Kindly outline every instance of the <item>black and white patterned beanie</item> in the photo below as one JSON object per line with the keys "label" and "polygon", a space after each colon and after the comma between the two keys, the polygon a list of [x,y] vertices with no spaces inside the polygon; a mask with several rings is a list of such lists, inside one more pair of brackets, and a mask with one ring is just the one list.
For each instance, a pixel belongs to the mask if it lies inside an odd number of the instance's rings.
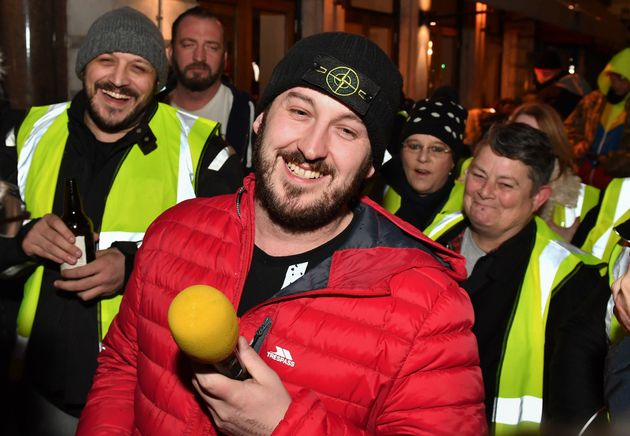
{"label": "black and white patterned beanie", "polygon": [[463,141],[467,116],[467,112],[465,108],[458,103],[445,99],[427,99],[416,102],[402,130],[401,140],[403,141],[413,134],[424,134],[434,136],[450,147],[453,153],[453,159],[456,163],[463,150]]}

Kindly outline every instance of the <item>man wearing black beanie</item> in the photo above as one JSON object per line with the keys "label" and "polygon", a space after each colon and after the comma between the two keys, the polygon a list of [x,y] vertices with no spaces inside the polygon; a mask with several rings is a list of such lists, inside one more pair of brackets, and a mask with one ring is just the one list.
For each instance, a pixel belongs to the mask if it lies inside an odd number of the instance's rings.
{"label": "man wearing black beanie", "polygon": [[[154,222],[137,256],[136,265],[120,311],[106,339],[94,383],[77,434],[96,435],[101,429],[120,434],[138,433],[167,435],[200,434],[314,435],[319,434],[483,434],[486,429],[482,403],[483,392],[469,300],[456,282],[466,273],[461,259],[365,198],[359,198],[362,183],[380,165],[401,95],[401,76],[386,54],[367,38],[346,33],[323,33],[300,40],[277,66],[263,94],[254,127],[257,134],[253,174],[245,179],[243,189],[231,196],[194,200],[171,209]],[[168,330],[166,314],[174,297],[191,285],[210,285],[223,292],[239,315],[237,355],[250,378],[231,379],[181,352]]]}

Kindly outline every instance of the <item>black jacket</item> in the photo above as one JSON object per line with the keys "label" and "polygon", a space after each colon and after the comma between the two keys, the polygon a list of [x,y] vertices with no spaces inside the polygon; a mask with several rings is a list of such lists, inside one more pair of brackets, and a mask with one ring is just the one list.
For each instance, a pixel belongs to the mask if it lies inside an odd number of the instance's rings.
{"label": "black jacket", "polygon": [[[554,292],[551,299],[547,320],[545,338],[543,397],[543,420],[561,424],[580,421],[595,405],[603,403],[603,361],[605,354],[604,301],[609,293],[606,279],[601,277],[597,269],[581,264]],[[511,317],[513,313],[534,245],[536,226],[532,220],[525,228],[498,248],[478,260],[470,276],[461,285],[470,295],[475,314],[475,323],[473,330],[477,337],[486,396],[486,413],[490,421],[497,390],[498,371]],[[579,320],[587,320],[591,328],[584,328],[588,332],[594,334],[585,345],[569,334]],[[465,220],[437,240],[454,249],[452,242],[459,238],[468,224]],[[588,347],[589,359],[571,359],[584,351],[583,346]]]}

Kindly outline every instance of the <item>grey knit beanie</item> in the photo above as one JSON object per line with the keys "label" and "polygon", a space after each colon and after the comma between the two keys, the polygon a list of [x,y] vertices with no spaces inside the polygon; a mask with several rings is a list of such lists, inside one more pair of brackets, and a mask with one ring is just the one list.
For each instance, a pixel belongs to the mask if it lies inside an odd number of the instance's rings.
{"label": "grey knit beanie", "polygon": [[168,71],[168,62],[166,57],[164,40],[158,28],[144,14],[130,7],[123,7],[104,14],[95,21],[90,28],[78,52],[75,70],[78,77],[82,80],[85,66],[93,59],[101,54],[117,52],[130,53],[143,57],[154,67],[157,73],[158,83],[157,89],[161,88],[166,82]]}
{"label": "grey knit beanie", "polygon": [[276,66],[258,104],[258,114],[266,109],[277,96],[293,87],[309,87],[332,97],[351,109],[360,117],[367,129],[370,141],[373,167],[380,168],[385,149],[390,138],[396,114],[399,109],[402,96],[402,76],[388,56],[374,43],[365,37],[343,32],[318,33],[298,41]]}

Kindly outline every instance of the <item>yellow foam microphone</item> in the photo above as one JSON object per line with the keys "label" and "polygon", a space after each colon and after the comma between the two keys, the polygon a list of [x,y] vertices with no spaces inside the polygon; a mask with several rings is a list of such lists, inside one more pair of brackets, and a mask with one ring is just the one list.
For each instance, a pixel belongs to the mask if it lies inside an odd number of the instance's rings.
{"label": "yellow foam microphone", "polygon": [[181,350],[193,359],[199,362],[212,365],[217,371],[226,376],[235,379],[243,380],[250,377],[242,367],[237,357],[235,350],[238,338],[238,320],[232,304],[224,294],[215,288],[207,285],[193,285],[180,292],[172,301],[168,311],[168,322],[173,338]]}

